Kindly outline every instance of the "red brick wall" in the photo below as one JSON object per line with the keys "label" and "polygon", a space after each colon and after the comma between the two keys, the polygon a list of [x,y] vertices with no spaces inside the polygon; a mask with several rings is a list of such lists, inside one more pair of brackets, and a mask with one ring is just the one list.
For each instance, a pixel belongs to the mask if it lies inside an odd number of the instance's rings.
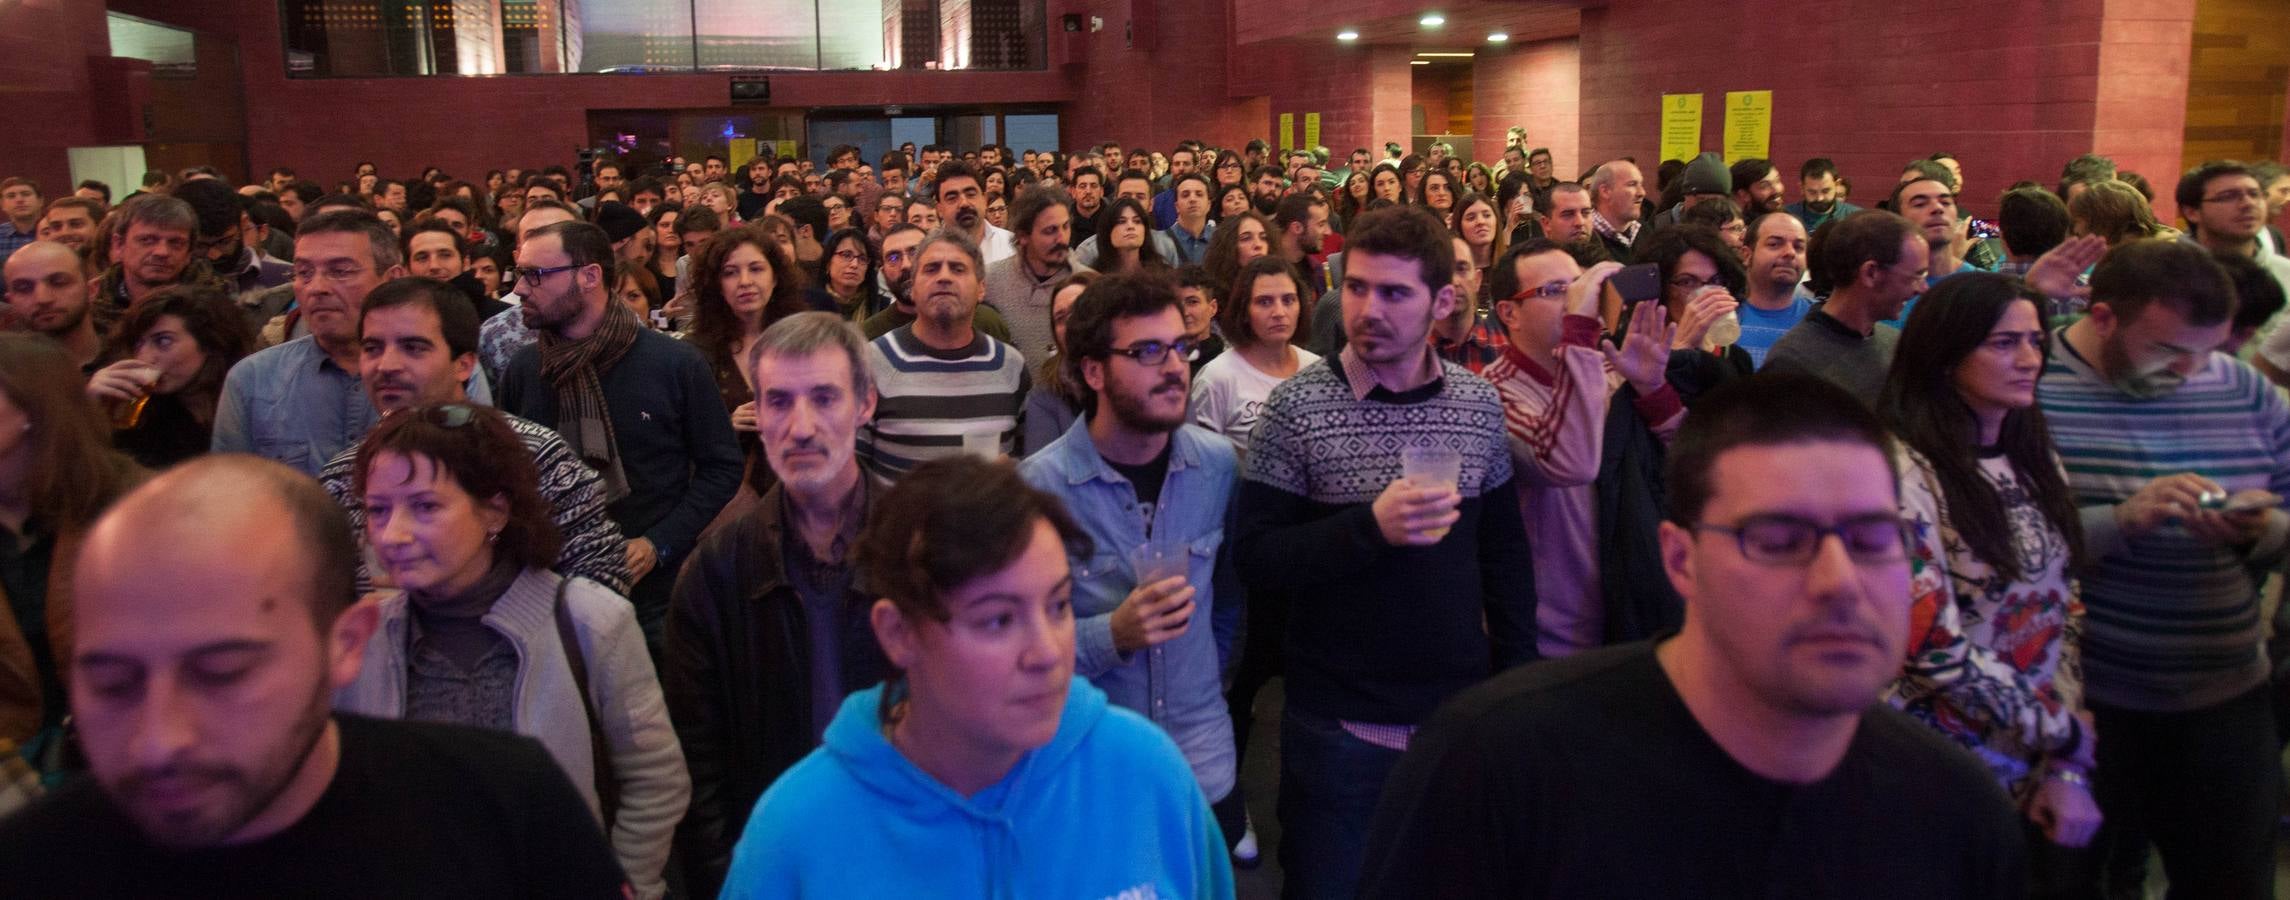
{"label": "red brick wall", "polygon": [[[1321,115],[1320,143],[1341,159],[1354,147],[1369,147],[1381,159],[1381,144],[1388,139],[1405,142],[1409,133],[1412,86],[1411,55],[1405,48],[1361,47],[1328,48],[1324,42],[1276,41],[1246,46],[1254,65],[1239,83],[1263,90],[1269,95],[1266,113],[1257,130],[1269,143],[1277,143],[1277,117],[1283,113],[1295,114],[1296,141],[1303,141],[1305,114],[1315,112]],[[1318,61],[1313,65],[1298,64],[1306,59]]]}
{"label": "red brick wall", "polygon": [[[1423,110],[1423,134],[1446,134],[1450,132],[1450,107],[1451,95],[1459,75],[1468,77],[1469,68],[1459,66],[1411,66],[1411,104]],[[1406,136],[1390,136],[1406,145],[1413,146]]]}
{"label": "red brick wall", "polygon": [[1507,49],[1480,49],[1474,67],[1475,138],[1478,158],[1491,165],[1500,158],[1508,128],[1515,125],[1526,127],[1528,148],[1550,147],[1556,173],[1580,172],[1580,41],[1571,38],[1514,45]]}
{"label": "red brick wall", "polygon": [[0,4],[0,85],[6,111],[5,137],[0,137],[0,177],[19,174],[37,180],[48,198],[70,193],[67,147],[94,145],[96,140],[88,59],[110,55],[104,5],[80,0],[23,0]]}
{"label": "red brick wall", "polygon": [[2064,160],[2092,149],[2123,152],[2132,166],[2149,166],[2178,127],[2174,103],[2144,98],[2185,93],[2185,22],[2191,22],[2194,0],[2055,0],[2041,4],[1946,0],[1917,4],[1862,0],[1807,4],[1747,0],[1720,14],[1695,0],[1643,0],[1583,11],[1581,48],[1583,164],[1627,154],[1651,160],[1657,147],[1659,94],[1701,91],[1705,97],[1704,149],[1718,149],[1725,91],[1774,90],[1771,153],[1793,184],[1797,164],[1813,155],[1829,155],[1856,184],[1855,201],[1872,202],[1894,182],[1904,162],[1942,148],[1958,155],[1966,171],[1966,206],[1983,215],[1992,214],[1996,195],[2015,180],[2054,181]]}
{"label": "red brick wall", "polygon": [[[1217,146],[1237,146],[1251,139],[1267,137],[1265,92],[1233,74],[1235,68],[1255,65],[1230,53],[1230,0],[1082,0],[1071,5],[1075,12],[1104,19],[1103,30],[1083,36],[1082,64],[1069,73],[1073,99],[1061,113],[1061,140],[1068,148],[1114,140],[1128,147],[1142,143],[1166,153],[1180,139],[1196,138]],[[1124,25],[1141,17],[1158,36],[1150,48],[1131,47],[1124,37]]]}

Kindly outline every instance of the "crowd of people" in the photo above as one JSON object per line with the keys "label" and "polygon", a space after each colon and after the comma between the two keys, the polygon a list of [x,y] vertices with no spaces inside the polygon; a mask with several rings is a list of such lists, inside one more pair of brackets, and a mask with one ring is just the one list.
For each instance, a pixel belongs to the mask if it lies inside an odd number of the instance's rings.
{"label": "crowd of people", "polygon": [[2096,897],[2137,894],[2156,856],[2175,896],[2271,897],[2290,671],[2274,662],[2272,576],[2290,560],[2290,328],[2277,328],[2290,282],[2290,176],[2279,165],[2208,161],[2167,185],[2181,222],[2162,225],[2148,181],[2087,154],[2051,184],[1988,185],[1993,223],[1962,213],[1974,176],[1945,152],[1914,161],[1864,209],[1828,159],[1804,161],[1793,197],[1772,160],[1600,161],[1569,181],[1515,129],[1499,160],[1358,150],[1174,149],[834,148],[813,159],[622,161],[394,180],[365,163],[329,189],[282,167],[238,188],[210,169],[151,174],[133,195],[0,178],[0,595],[0,883],[33,896],[261,895],[1223,897],[1263,854],[1240,774],[1268,681],[1281,677],[1275,798],[1284,897],[1612,896]]}

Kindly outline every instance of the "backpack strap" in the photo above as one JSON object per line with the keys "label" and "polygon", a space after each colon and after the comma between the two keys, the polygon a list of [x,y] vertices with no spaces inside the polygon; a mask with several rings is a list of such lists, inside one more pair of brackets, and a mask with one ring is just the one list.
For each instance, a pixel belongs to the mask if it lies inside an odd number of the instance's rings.
{"label": "backpack strap", "polygon": [[597,717],[584,654],[570,613],[567,593],[572,576],[560,577],[555,596],[554,616],[562,645],[577,689],[587,724],[592,747],[594,787],[599,803],[603,827],[609,837],[619,804],[619,786],[613,770],[610,748]]}

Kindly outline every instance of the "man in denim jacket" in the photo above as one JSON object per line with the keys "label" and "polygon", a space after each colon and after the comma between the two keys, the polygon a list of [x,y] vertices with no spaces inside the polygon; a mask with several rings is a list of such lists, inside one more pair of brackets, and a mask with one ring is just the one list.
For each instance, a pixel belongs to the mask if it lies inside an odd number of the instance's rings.
{"label": "man in denim jacket", "polygon": [[1020,466],[1028,483],[1059,497],[1094,541],[1094,556],[1072,560],[1077,669],[1115,702],[1161,725],[1182,751],[1230,841],[1243,831],[1232,727],[1222,692],[1220,646],[1210,622],[1217,611],[1212,582],[1237,473],[1237,458],[1229,442],[1186,421],[1191,345],[1179,308],[1174,282],[1162,275],[1102,277],[1079,298],[1067,323],[1068,378],[1085,388],[1091,413]]}

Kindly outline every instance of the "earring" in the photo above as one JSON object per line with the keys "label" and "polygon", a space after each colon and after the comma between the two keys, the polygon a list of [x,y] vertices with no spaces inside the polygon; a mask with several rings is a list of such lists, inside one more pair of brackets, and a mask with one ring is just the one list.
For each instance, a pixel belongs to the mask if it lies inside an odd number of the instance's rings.
{"label": "earring", "polygon": [[487,543],[490,544],[496,543],[499,535],[499,531],[492,531],[487,533]]}

